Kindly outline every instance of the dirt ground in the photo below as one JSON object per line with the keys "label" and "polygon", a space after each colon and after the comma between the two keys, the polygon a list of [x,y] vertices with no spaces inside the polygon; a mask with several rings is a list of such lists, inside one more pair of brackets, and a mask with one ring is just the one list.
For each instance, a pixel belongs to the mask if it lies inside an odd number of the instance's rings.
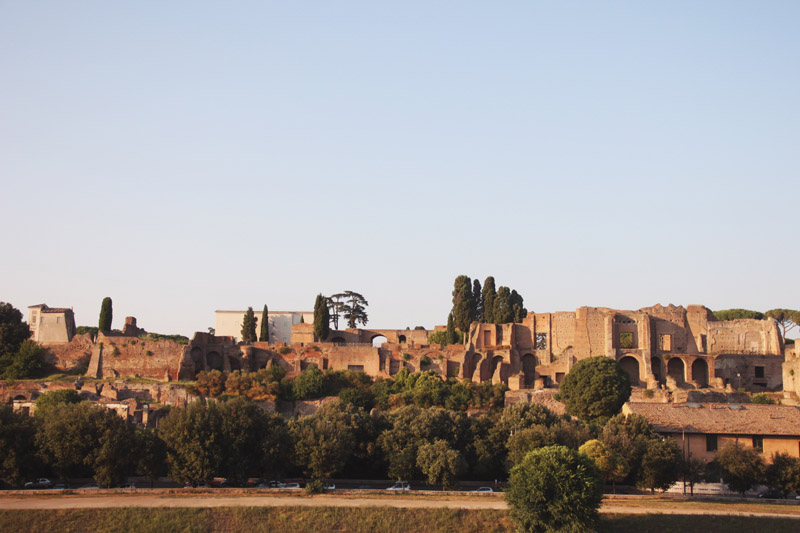
{"label": "dirt ground", "polygon": [[[284,506],[428,508],[489,509],[506,509],[506,504],[501,495],[486,497],[453,496],[439,497],[432,495],[413,497],[402,495],[369,496],[365,495],[354,496],[325,494],[312,496],[263,494],[255,495],[219,495],[211,493],[187,494],[74,494],[46,495],[40,494],[28,494],[0,495],[0,509],[57,509],[133,507],[180,507],[197,508],[243,506],[247,507]],[[753,504],[750,511],[747,504],[722,505],[718,503],[697,501],[684,502],[676,501],[662,506],[657,502],[620,501],[606,500],[600,511],[604,513],[627,514],[666,514],[782,517],[800,519],[800,506],[763,505]]]}

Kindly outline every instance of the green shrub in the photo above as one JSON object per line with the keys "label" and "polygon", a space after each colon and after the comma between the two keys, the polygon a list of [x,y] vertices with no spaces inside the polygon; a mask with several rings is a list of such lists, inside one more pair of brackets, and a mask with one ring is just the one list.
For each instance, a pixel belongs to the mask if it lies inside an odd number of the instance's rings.
{"label": "green shrub", "polygon": [[155,354],[152,351],[148,350],[145,352],[147,356],[151,356]]}
{"label": "green shrub", "polygon": [[751,403],[756,404],[775,404],[775,401],[765,393],[757,393],[753,395],[751,399]]}
{"label": "green shrub", "polygon": [[281,355],[285,355],[291,352],[291,349],[285,346],[280,348],[279,347],[278,351]]}
{"label": "green shrub", "polygon": [[422,365],[426,366],[431,364],[431,359],[427,356],[423,356],[420,360],[421,365]]}
{"label": "green shrub", "polygon": [[404,361],[408,361],[411,359],[411,355],[407,353],[403,353],[402,358]]}

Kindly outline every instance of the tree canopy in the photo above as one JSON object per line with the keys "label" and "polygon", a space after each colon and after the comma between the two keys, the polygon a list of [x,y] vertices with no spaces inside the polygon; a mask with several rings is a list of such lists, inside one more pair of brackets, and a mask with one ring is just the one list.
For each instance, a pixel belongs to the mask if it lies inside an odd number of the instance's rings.
{"label": "tree canopy", "polygon": [[716,454],[715,461],[720,467],[723,481],[728,485],[730,489],[743,494],[748,490],[760,483],[764,479],[765,467],[763,459],[755,449],[745,447],[737,442],[729,442]]}
{"label": "tree canopy", "polygon": [[10,303],[0,302],[0,359],[4,356],[12,356],[18,352],[23,342],[31,336],[31,333],[27,323],[23,321],[22,313],[11,305]]}
{"label": "tree canopy", "polygon": [[565,404],[568,413],[587,421],[599,420],[603,421],[618,413],[631,394],[631,388],[629,376],[614,359],[603,356],[598,356],[579,360],[565,377],[559,388],[557,399]]}
{"label": "tree canopy", "polygon": [[716,319],[720,321],[724,321],[740,319],[757,319],[759,320],[764,319],[764,314],[760,312],[746,309],[735,308],[725,310],[713,311],[713,314]]}
{"label": "tree canopy", "polygon": [[315,301],[314,308],[314,334],[318,340],[326,340],[330,333],[330,313],[329,309],[330,301],[321,294],[318,294]]}
{"label": "tree canopy", "polygon": [[368,316],[366,310],[368,303],[364,296],[356,292],[348,290],[330,297],[337,302],[337,309],[346,320],[349,328],[356,328],[358,324],[366,325],[368,321]]}
{"label": "tree canopy", "polygon": [[452,295],[452,304],[453,302],[452,313],[455,327],[465,333],[469,331],[470,324],[474,319],[474,314],[475,307],[473,299],[472,284],[470,278],[464,275],[459,275],[455,280]]}
{"label": "tree canopy", "polygon": [[519,464],[512,469],[506,499],[512,519],[518,524],[519,531],[536,532],[586,531],[593,529],[599,518],[598,512],[602,499],[602,482],[599,474],[591,459],[575,450],[562,446],[549,446],[529,452]]}
{"label": "tree canopy", "polygon": [[269,326],[268,313],[268,308],[266,304],[265,304],[263,309],[260,328],[259,336],[258,340],[261,342],[269,342],[270,338]]}
{"label": "tree canopy", "polygon": [[110,297],[106,297],[102,300],[98,326],[99,331],[110,331],[112,327],[113,317],[113,307],[112,300]]}
{"label": "tree canopy", "polygon": [[481,294],[481,306],[483,310],[482,320],[481,321],[485,323],[496,323],[494,316],[494,308],[496,296],[496,289],[494,277],[490,276],[485,279]]}
{"label": "tree canopy", "polygon": [[249,306],[243,317],[242,325],[241,329],[242,343],[246,344],[250,344],[255,342],[257,338],[256,331],[257,320],[252,307]]}
{"label": "tree canopy", "polygon": [[764,315],[777,321],[782,330],[782,335],[785,340],[786,338],[786,333],[791,330],[799,324],[800,324],[800,311],[789,309],[770,309]]}

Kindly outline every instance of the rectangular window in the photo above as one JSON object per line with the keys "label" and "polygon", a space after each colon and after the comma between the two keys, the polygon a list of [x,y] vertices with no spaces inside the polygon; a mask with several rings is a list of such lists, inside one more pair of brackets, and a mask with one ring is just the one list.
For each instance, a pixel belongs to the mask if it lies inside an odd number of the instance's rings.
{"label": "rectangular window", "polygon": [[364,365],[348,365],[348,371],[359,372],[364,372]]}
{"label": "rectangular window", "polygon": [[763,366],[755,366],[755,378],[759,378],[763,379],[765,376],[765,367]]}
{"label": "rectangular window", "polygon": [[665,352],[671,351],[671,335],[665,334],[659,336],[659,341],[660,349]]}
{"label": "rectangular window", "polygon": [[59,324],[60,322],[60,317],[56,317],[56,323]]}
{"label": "rectangular window", "polygon": [[491,345],[491,332],[489,331],[484,331],[484,338],[483,343],[486,347],[487,346]]}
{"label": "rectangular window", "polygon": [[706,435],[706,452],[712,452],[717,451],[718,447],[717,439],[717,435]]}
{"label": "rectangular window", "polygon": [[535,333],[535,344],[534,348],[537,350],[547,350],[547,333]]}
{"label": "rectangular window", "polygon": [[763,452],[763,437],[761,436],[753,436],[752,439],[752,444],[753,448],[760,452]]}
{"label": "rectangular window", "polygon": [[700,335],[700,342],[701,346],[700,349],[701,353],[706,353],[707,351],[707,336],[703,334],[704,335]]}
{"label": "rectangular window", "polygon": [[619,348],[624,349],[630,349],[634,347],[633,336],[633,332],[619,332]]}

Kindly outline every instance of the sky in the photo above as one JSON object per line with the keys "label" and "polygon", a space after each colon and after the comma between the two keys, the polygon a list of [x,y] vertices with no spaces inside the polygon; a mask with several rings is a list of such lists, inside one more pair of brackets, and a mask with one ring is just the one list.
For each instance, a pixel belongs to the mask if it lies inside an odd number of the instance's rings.
{"label": "sky", "polygon": [[78,325],[96,325],[103,296],[114,299],[114,328],[130,315],[147,331],[188,334],[213,326],[215,309],[311,310],[316,295],[356,290],[368,300],[369,328],[399,328],[445,324],[455,277],[462,274],[517,289],[530,312],[568,311],[584,305],[631,309],[660,304],[704,304],[712,309],[800,307],[798,216],[800,212],[800,1],[552,2],[393,2],[13,1],[0,1],[0,245],[0,299],[22,310],[36,304],[74,308]]}

